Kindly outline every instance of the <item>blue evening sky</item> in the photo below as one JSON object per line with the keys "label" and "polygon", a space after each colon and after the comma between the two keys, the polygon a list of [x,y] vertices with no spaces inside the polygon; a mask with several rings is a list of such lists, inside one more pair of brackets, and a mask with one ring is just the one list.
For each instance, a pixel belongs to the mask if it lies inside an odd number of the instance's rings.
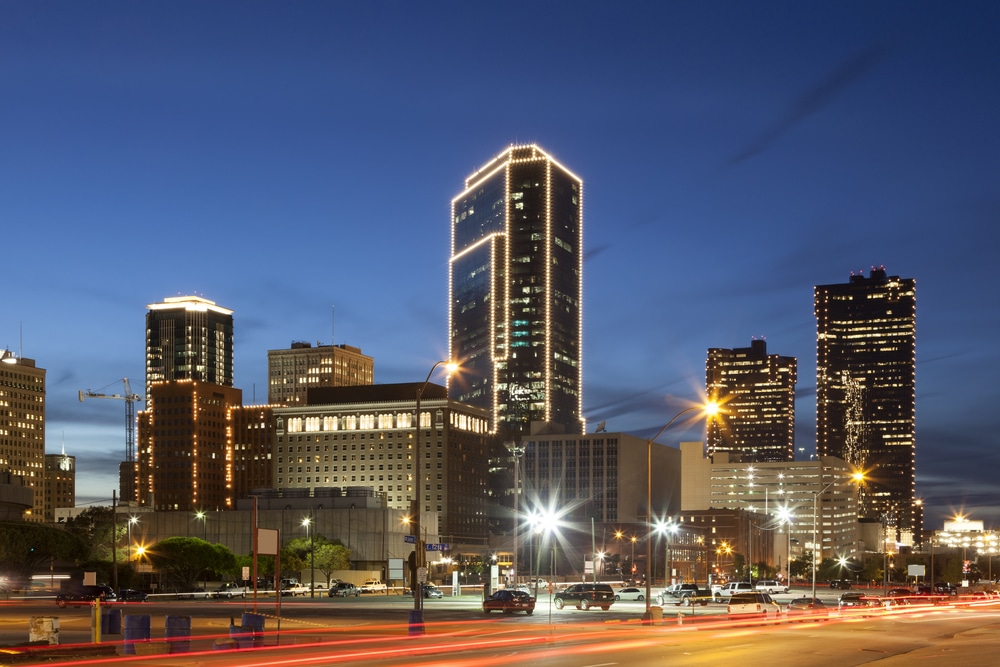
{"label": "blue evening sky", "polygon": [[[648,437],[703,390],[707,347],[747,347],[752,337],[766,337],[769,352],[798,357],[797,447],[808,457],[815,449],[815,334],[813,285],[846,282],[851,272],[877,266],[917,281],[917,492],[928,504],[929,526],[962,509],[994,526],[1000,522],[997,476],[1000,391],[997,222],[1000,215],[1000,4],[992,2],[327,2],[0,2],[0,220],[4,292],[0,314],[0,342],[48,369],[47,450],[77,456],[79,502],[110,498],[124,450],[124,403],[76,400],[78,389],[120,393],[122,376],[142,391],[145,305],[178,294],[199,294],[235,311],[237,381],[246,403],[266,401],[266,352],[302,340],[351,344],[375,358],[376,383],[419,381],[446,352],[449,206],[468,174],[511,143],[537,143],[585,180],[585,410],[589,423]],[[699,426],[669,430],[660,443],[702,438]]]}

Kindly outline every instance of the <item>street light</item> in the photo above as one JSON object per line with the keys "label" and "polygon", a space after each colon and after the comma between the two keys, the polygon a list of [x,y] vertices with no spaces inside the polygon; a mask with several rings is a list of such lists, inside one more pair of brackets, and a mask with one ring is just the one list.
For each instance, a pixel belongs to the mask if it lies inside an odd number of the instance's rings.
{"label": "street light", "polygon": [[413,583],[414,607],[410,614],[409,623],[409,635],[424,634],[423,613],[423,589],[421,576],[426,577],[426,546],[420,530],[421,522],[422,485],[420,434],[421,426],[421,414],[420,409],[422,396],[434,372],[440,366],[444,364],[449,375],[456,370],[457,364],[444,360],[435,363],[431,368],[423,384],[418,387],[415,398],[415,409],[416,415],[414,427],[414,496],[415,505],[411,520],[416,536],[415,564],[416,575]]}
{"label": "street light", "polygon": [[[830,483],[813,493],[813,528],[812,559],[812,589],[811,596],[814,600],[816,596],[817,544],[817,531],[819,518],[818,513],[818,497],[824,493],[835,484],[843,480],[840,478],[834,478]],[[850,476],[850,480],[855,483],[860,483],[865,480],[863,472],[855,472]],[[822,484],[823,466],[822,461],[819,462],[820,480]],[[822,562],[822,550],[819,549],[820,562]]]}
{"label": "street light", "polygon": [[676,535],[680,526],[671,519],[667,521],[657,521],[656,532],[665,537],[665,572],[664,585],[666,586],[673,583],[672,570],[672,549],[671,536]]}
{"label": "street light", "polygon": [[704,405],[691,406],[674,415],[653,437],[647,440],[647,486],[646,509],[647,514],[646,521],[647,527],[645,589],[645,611],[643,619],[647,623],[651,621],[650,602],[651,593],[650,566],[652,561],[651,540],[648,536],[653,532],[652,519],[652,503],[651,496],[652,480],[651,476],[652,460],[652,443],[674,423],[678,418],[690,412],[701,411],[704,415],[711,417],[719,412],[719,406],[716,402],[712,401]]}
{"label": "street light", "polygon": [[315,531],[310,529],[313,521],[311,515],[303,519],[302,524],[306,529],[307,533],[307,538],[310,543],[310,597],[315,599],[315,586],[314,575],[315,571],[314,546]]}
{"label": "street light", "polygon": [[793,516],[791,509],[787,505],[779,507],[777,517],[780,523],[785,525],[787,541],[786,562],[786,585],[790,585],[791,580],[790,571],[791,538],[790,533]]}
{"label": "street light", "polygon": [[201,521],[203,525],[203,531],[204,539],[207,543],[207,516],[206,511],[200,510],[196,512],[195,517],[196,519]]}
{"label": "street light", "polygon": [[132,543],[131,534],[131,530],[133,525],[139,521],[138,517],[131,515],[127,523],[127,561],[131,564]]}

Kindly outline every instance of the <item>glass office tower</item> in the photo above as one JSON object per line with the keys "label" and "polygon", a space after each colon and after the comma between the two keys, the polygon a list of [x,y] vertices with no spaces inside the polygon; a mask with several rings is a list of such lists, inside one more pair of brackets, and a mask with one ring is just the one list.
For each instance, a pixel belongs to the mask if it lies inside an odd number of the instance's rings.
{"label": "glass office tower", "polygon": [[899,536],[918,528],[919,514],[915,496],[915,280],[886,275],[884,267],[871,269],[869,277],[852,274],[849,283],[815,286],[815,312],[817,323],[817,451],[820,456],[833,455],[866,472],[867,480],[860,490],[860,514],[863,518],[878,519],[895,528]]}
{"label": "glass office tower", "polygon": [[532,422],[543,422],[571,433],[582,433],[582,279],[583,259],[582,180],[536,145],[509,147],[466,179],[463,191],[452,200],[452,236],[449,289],[450,357],[461,364],[461,371],[450,379],[450,397],[489,410],[495,429],[527,432]]}
{"label": "glass office tower", "polygon": [[212,301],[196,296],[167,297],[160,303],[149,304],[146,319],[146,397],[150,396],[151,384],[176,380],[192,380],[229,387],[233,387],[233,311],[218,306]]}

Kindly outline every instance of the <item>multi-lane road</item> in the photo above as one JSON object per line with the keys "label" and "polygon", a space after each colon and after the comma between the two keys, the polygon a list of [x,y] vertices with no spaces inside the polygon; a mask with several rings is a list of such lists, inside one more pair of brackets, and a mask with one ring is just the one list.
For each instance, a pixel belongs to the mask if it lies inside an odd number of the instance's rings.
{"label": "multi-lane road", "polygon": [[[880,667],[960,664],[964,667],[994,665],[1000,650],[1000,601],[938,606],[917,606],[834,615],[822,620],[738,623],[727,621],[722,604],[690,608],[666,607],[663,621],[643,625],[644,602],[616,602],[610,611],[550,610],[544,594],[534,615],[483,615],[475,596],[426,601],[424,633],[418,634],[407,624],[413,598],[392,595],[342,599],[302,598],[281,601],[280,625],[274,598],[253,601],[157,601],[119,606],[123,613],[150,615],[152,641],[128,660],[135,665],[237,665],[241,667],[288,665],[330,665],[368,663],[375,665],[431,665],[447,667],[483,667],[513,664],[595,667],[669,664],[673,667],[720,664],[835,667],[878,663]],[[25,640],[30,616],[58,616],[61,644],[87,644],[91,638],[89,607],[58,609],[52,601],[15,602],[0,607],[0,644]],[[243,612],[263,615],[266,629],[261,647],[253,650],[225,651],[231,621],[238,624]],[[188,654],[146,655],[168,650],[163,641],[166,615],[189,617],[193,636]],[[122,653],[123,635],[103,636],[109,653],[88,664],[112,664],[111,652]],[[82,657],[70,647],[64,647],[66,664]],[[837,597],[824,591],[831,603]]]}

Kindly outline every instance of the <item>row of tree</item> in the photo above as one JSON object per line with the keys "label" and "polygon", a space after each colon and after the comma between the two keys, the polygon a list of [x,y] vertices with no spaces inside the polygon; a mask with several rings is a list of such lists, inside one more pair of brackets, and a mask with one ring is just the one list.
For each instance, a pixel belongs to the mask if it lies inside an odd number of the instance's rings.
{"label": "row of tree", "polygon": [[[161,588],[192,589],[202,580],[240,580],[244,566],[252,567],[252,555],[236,555],[225,546],[190,537],[173,537],[164,539],[144,549],[140,556],[127,545],[127,525],[115,525],[111,508],[90,508],[60,527],[22,522],[0,523],[0,572],[6,574],[12,585],[21,588],[35,574],[68,570],[78,581],[84,571],[96,571],[99,580],[111,582],[116,569],[121,587],[142,587],[134,564],[139,558],[147,562],[158,572]],[[297,572],[312,567],[325,575],[328,585],[334,571],[349,569],[351,553],[340,541],[317,534],[310,539],[296,537],[281,550],[280,561],[283,572]],[[259,556],[257,570],[259,577],[274,578],[275,561],[272,556]]]}

